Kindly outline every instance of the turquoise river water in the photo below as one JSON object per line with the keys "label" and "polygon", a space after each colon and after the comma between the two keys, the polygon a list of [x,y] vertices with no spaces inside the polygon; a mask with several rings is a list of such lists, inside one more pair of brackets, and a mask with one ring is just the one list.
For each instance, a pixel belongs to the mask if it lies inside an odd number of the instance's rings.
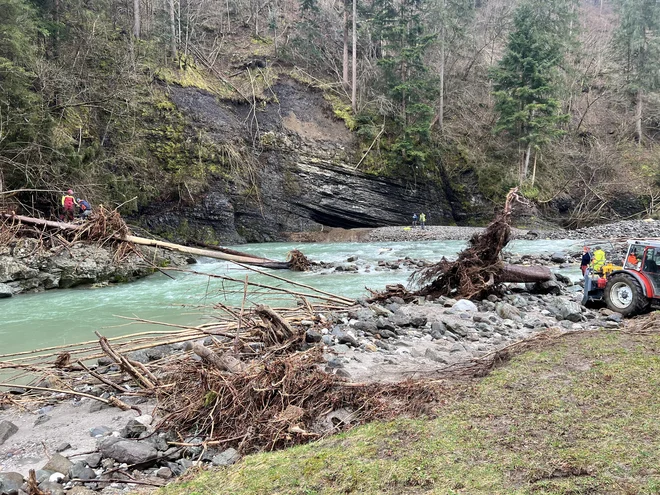
{"label": "turquoise river water", "polygon": [[[22,295],[0,301],[0,354],[95,339],[95,329],[108,337],[154,329],[155,325],[131,322],[120,317],[137,317],[153,321],[182,324],[199,324],[213,317],[212,305],[219,301],[229,305],[241,305],[242,287],[225,283],[220,280],[188,273],[172,272],[173,280],[159,273],[133,283],[97,288],[80,288]],[[331,262],[345,261],[347,257],[357,255],[361,263],[376,265],[379,260],[390,261],[408,256],[437,262],[442,256],[453,257],[466,245],[461,241],[428,241],[422,242],[303,244],[281,243],[243,245],[236,249],[277,260],[284,260],[288,251],[294,248],[300,249],[312,260]],[[357,297],[367,294],[365,288],[380,289],[391,283],[405,283],[411,272],[400,270],[366,272],[361,265],[359,273],[303,273],[278,271],[277,275],[344,296]],[[283,283],[218,260],[202,259],[190,269],[200,272],[227,275],[243,280],[247,274],[250,281],[284,286]],[[513,241],[507,249],[514,253],[550,253],[561,250],[580,249],[579,243],[570,240],[550,241]],[[248,303],[269,302],[276,305],[277,301],[267,300],[267,295],[256,294],[248,298]],[[576,267],[574,276],[580,274]]]}

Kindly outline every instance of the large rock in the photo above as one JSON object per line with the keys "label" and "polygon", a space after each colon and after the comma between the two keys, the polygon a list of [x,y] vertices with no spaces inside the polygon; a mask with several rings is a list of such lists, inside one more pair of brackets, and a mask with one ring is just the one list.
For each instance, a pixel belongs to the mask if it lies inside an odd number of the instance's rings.
{"label": "large rock", "polygon": [[583,320],[581,306],[575,302],[566,300],[561,300],[557,306],[557,310],[558,316],[560,320],[567,320],[573,322],[579,322]]}
{"label": "large rock", "polygon": [[0,283],[0,298],[7,298],[12,297],[13,293],[13,291],[11,287],[6,284],[2,283]]}
{"label": "large rock", "polygon": [[68,473],[73,464],[70,460],[60,454],[56,453],[50,459],[43,467],[42,470],[65,474]]}
{"label": "large rock", "polygon": [[103,456],[108,458],[112,458],[121,463],[134,464],[142,464],[156,459],[158,454],[157,449],[150,443],[127,440],[120,440],[115,442],[103,442],[100,446],[100,451]]}
{"label": "large rock", "polygon": [[0,473],[0,495],[16,495],[23,484],[24,480],[23,476],[19,473],[13,472],[8,472],[6,473]]}
{"label": "large rock", "polygon": [[39,483],[39,487],[42,491],[46,493],[50,493],[50,495],[65,495],[65,492],[63,486],[55,482],[47,481],[40,484]]}
{"label": "large rock", "polygon": [[212,462],[213,466],[228,466],[237,462],[240,458],[240,454],[234,449],[230,448],[217,455],[213,457]]}
{"label": "large rock", "polygon": [[122,430],[121,433],[122,437],[127,438],[138,438],[143,433],[147,431],[147,427],[143,424],[135,419],[131,419],[127,424]]}
{"label": "large rock", "polygon": [[503,319],[508,319],[517,321],[521,320],[521,316],[519,310],[510,304],[504,302],[500,302],[496,304],[496,311],[499,317]]}
{"label": "large rock", "polygon": [[9,421],[4,421],[0,422],[0,446],[9,438],[17,432],[18,432],[18,427]]}
{"label": "large rock", "polygon": [[70,479],[90,480],[96,478],[96,474],[93,469],[87,466],[86,462],[80,461],[72,465],[68,472]]}
{"label": "large rock", "polygon": [[453,310],[462,311],[473,312],[477,312],[478,310],[477,306],[471,301],[466,299],[459,299],[452,307]]}

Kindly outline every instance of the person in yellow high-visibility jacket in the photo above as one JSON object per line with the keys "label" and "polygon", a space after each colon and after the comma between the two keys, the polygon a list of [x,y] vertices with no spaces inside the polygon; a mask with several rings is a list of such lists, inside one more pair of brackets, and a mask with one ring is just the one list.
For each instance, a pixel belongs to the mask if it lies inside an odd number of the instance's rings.
{"label": "person in yellow high-visibility jacket", "polygon": [[600,246],[597,246],[593,254],[593,258],[591,262],[591,266],[594,272],[600,272],[606,261],[606,255]]}

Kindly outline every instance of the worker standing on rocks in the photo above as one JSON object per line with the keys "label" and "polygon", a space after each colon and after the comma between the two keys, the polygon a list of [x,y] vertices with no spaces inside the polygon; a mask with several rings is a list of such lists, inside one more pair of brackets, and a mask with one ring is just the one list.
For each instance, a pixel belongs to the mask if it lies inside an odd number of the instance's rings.
{"label": "worker standing on rocks", "polygon": [[590,264],[592,260],[592,257],[589,246],[584,246],[583,248],[583,252],[581,260],[581,264],[580,268],[584,277],[586,271]]}
{"label": "worker standing on rocks", "polygon": [[425,229],[426,217],[425,213],[420,213],[419,218],[421,229]]}
{"label": "worker standing on rocks", "polygon": [[418,217],[417,213],[413,213],[412,222],[412,228],[415,228],[417,226],[418,222]]}
{"label": "worker standing on rocks", "polygon": [[592,265],[594,272],[600,272],[606,261],[606,255],[600,246],[596,246],[595,250],[593,254]]}
{"label": "worker standing on rocks", "polygon": [[73,197],[73,192],[70,188],[62,197],[61,202],[63,210],[62,220],[73,221],[74,217],[75,208],[78,204],[74,196]]}

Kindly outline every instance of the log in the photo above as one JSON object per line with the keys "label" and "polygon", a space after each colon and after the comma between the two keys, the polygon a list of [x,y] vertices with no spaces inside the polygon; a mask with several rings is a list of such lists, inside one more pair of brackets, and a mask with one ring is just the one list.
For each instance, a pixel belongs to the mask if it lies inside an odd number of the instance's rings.
{"label": "log", "polygon": [[543,282],[551,280],[553,278],[553,274],[548,267],[540,266],[505,265],[497,278],[497,282],[516,282],[520,283],[537,282]]}
{"label": "log", "polygon": [[210,349],[207,348],[198,342],[194,343],[192,348],[193,352],[202,358],[206,362],[221,371],[228,371],[231,373],[236,373],[240,372],[245,368],[242,362],[227,353],[217,354]]}
{"label": "log", "polygon": [[[130,235],[123,236],[125,237],[115,236],[119,240],[126,241],[136,244],[162,248],[198,256],[203,256],[223,260],[264,267],[274,269],[289,269],[289,262],[280,262],[243,253],[225,248],[203,249],[185,246],[163,241],[154,240]],[[70,230],[74,231],[79,230],[84,226],[63,222],[52,221],[19,215],[3,214],[1,215],[6,218],[13,218],[27,224],[44,226],[57,229]]]}
{"label": "log", "polygon": [[125,235],[122,240],[136,244],[164,248],[188,254],[242,263],[248,265],[262,266],[267,268],[284,269],[288,269],[289,264],[285,262],[278,262],[263,258],[256,258],[248,256],[230,254],[218,251],[184,246],[168,242],[142,238],[130,235]]}
{"label": "log", "polygon": [[255,314],[261,318],[264,323],[270,326],[272,343],[283,343],[292,337],[295,333],[293,329],[286,320],[267,305],[258,305],[255,309]]}

